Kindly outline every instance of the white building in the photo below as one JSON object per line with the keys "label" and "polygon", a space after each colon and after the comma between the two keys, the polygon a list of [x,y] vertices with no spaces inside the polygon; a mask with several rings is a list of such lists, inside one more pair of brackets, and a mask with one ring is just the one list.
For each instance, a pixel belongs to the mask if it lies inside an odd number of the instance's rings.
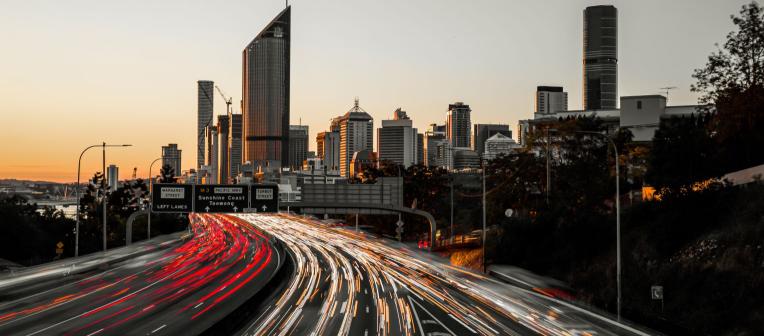
{"label": "white building", "polygon": [[379,165],[387,161],[408,167],[418,163],[418,142],[417,129],[412,127],[412,120],[407,117],[406,112],[398,108],[394,113],[393,120],[382,120],[382,128],[378,128],[377,145]]}
{"label": "white building", "polygon": [[537,129],[541,129],[547,123],[570,118],[587,117],[597,117],[601,119],[613,129],[623,128],[632,131],[634,142],[651,142],[659,126],[661,119],[691,115],[704,112],[705,105],[666,106],[666,98],[661,95],[644,95],[640,96],[625,96],[620,98],[621,109],[561,111],[547,114],[535,113],[533,119],[522,120],[518,121],[518,139],[521,146],[527,145],[527,135]]}
{"label": "white building", "polygon": [[514,150],[520,147],[515,140],[500,133],[495,134],[485,141],[485,148],[483,154],[483,159],[488,160],[492,160],[500,155],[504,155],[509,154]]}
{"label": "white building", "polygon": [[542,114],[549,114],[568,110],[568,93],[563,91],[563,87],[547,86],[538,86],[536,93],[536,108],[535,113]]}

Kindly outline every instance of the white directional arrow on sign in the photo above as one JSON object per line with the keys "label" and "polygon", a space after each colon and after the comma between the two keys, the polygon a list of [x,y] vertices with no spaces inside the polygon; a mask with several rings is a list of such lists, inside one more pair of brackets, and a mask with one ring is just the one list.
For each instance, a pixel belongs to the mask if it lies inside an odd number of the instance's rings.
{"label": "white directional arrow on sign", "polygon": [[238,209],[235,205],[233,208],[233,212],[237,212]]}
{"label": "white directional arrow on sign", "polygon": [[268,207],[265,205],[262,206],[263,212],[265,212],[266,211]]}
{"label": "white directional arrow on sign", "polygon": [[208,205],[207,207],[205,207],[206,212],[209,212],[210,208]]}

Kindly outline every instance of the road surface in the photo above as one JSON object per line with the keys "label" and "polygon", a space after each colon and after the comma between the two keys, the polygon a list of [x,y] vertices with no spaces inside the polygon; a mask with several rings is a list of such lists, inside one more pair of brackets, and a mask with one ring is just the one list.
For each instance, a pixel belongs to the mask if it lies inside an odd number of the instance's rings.
{"label": "road surface", "polygon": [[274,216],[247,214],[239,217],[266,231],[283,242],[291,257],[294,269],[292,275],[261,309],[258,315],[239,332],[248,335],[525,335],[647,335],[635,328],[616,323],[608,318],[526,290],[509,286],[478,274],[448,265],[419,251],[413,251],[402,245],[345,229],[329,227],[320,222],[300,217],[282,215]]}
{"label": "road surface", "polygon": [[[193,238],[183,242],[177,241],[163,249],[115,264],[108,269],[64,276],[31,294],[28,290],[7,291],[1,294],[4,299],[0,304],[0,335],[151,335],[155,334],[174,335],[191,335],[203,332],[230,313],[265,285],[278,270],[284,259],[284,252],[272,239],[257,228],[234,217],[210,215],[192,215]],[[0,278],[0,289],[4,283],[13,282],[14,278]],[[42,286],[32,281],[32,286]]]}

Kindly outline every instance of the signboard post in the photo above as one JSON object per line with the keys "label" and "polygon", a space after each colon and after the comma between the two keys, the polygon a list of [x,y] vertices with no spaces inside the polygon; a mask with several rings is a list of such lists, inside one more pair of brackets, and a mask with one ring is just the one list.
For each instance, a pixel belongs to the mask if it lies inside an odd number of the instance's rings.
{"label": "signboard post", "polygon": [[250,186],[250,209],[254,212],[278,212],[279,202],[279,192],[278,185],[262,185],[254,184]]}
{"label": "signboard post", "polygon": [[194,208],[196,212],[203,213],[234,213],[241,212],[248,207],[249,199],[248,189],[246,185],[194,185]]}
{"label": "signboard post", "polygon": [[56,255],[57,253],[56,259],[60,259],[60,258],[64,251],[63,249],[64,245],[63,242],[59,241],[56,245]]}
{"label": "signboard post", "polygon": [[655,285],[657,286],[651,286],[651,299],[654,300],[660,300],[661,302],[661,313],[663,313],[664,307],[664,297],[663,286],[659,286]]}
{"label": "signboard post", "polygon": [[193,190],[192,185],[180,184],[153,184],[152,205],[152,212],[161,213],[188,213],[193,211]]}

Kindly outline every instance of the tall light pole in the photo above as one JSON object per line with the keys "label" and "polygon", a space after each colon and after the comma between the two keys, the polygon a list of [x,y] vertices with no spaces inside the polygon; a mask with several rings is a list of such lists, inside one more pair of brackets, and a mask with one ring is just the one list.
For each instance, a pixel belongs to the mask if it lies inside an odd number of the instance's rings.
{"label": "tall light pole", "polygon": [[578,131],[575,133],[592,134],[604,137],[613,147],[615,156],[616,187],[615,201],[616,207],[616,248],[617,286],[617,317],[620,322],[621,318],[621,309],[622,293],[621,278],[622,274],[621,257],[621,236],[620,213],[620,187],[619,164],[619,157],[617,147],[613,139],[599,132],[585,131]]}
{"label": "tall light pole", "polygon": [[75,188],[76,195],[77,201],[76,218],[75,237],[75,257],[79,257],[79,236],[80,214],[80,197],[79,193],[80,187],[81,163],[82,157],[86,151],[92,148],[97,147],[126,147],[133,146],[128,144],[118,145],[108,145],[104,144],[94,145],[89,146],[84,149],[81,153],[78,160],[77,177],[77,184]]}
{"label": "tall light pole", "polygon": [[550,132],[556,132],[558,129],[550,129],[548,126],[546,129],[546,186],[546,202],[549,206],[549,201],[551,186],[551,180],[550,159],[550,142],[551,144]]}
{"label": "tall light pole", "polygon": [[486,265],[486,242],[487,236],[486,203],[486,176],[487,162],[481,158],[482,172],[482,220],[483,224],[482,237],[482,259],[483,273],[486,273],[487,268]]}
{"label": "tall light pole", "polygon": [[158,161],[164,159],[160,157],[151,162],[149,172],[149,193],[150,197],[148,211],[148,216],[147,235],[147,239],[150,239],[151,225],[151,219],[153,204],[153,182],[152,169],[154,164]]}
{"label": "tall light pole", "polygon": [[102,186],[104,186],[103,191],[103,198],[102,202],[103,208],[103,231],[102,229],[103,235],[103,251],[105,252],[107,249],[107,208],[106,204],[107,200],[106,193],[106,175],[105,156],[106,144],[104,141],[102,144],[103,153],[102,158],[102,167],[103,175]]}

